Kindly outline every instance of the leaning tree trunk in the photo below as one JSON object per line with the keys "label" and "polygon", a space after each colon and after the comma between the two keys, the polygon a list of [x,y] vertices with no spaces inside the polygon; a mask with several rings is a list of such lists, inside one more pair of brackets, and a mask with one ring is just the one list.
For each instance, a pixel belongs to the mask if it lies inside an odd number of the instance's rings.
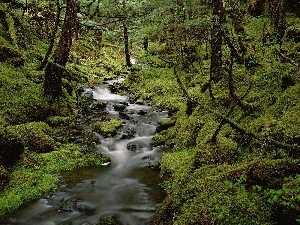
{"label": "leaning tree trunk", "polygon": [[213,23],[211,33],[211,54],[210,75],[210,83],[209,88],[211,97],[213,100],[212,89],[211,91],[212,82],[217,82],[221,79],[222,73],[222,42],[223,38],[222,25],[224,21],[224,15],[225,11],[224,7],[223,2],[222,0],[213,0],[212,3],[213,13],[213,17],[212,21]]}
{"label": "leaning tree trunk", "polygon": [[67,7],[61,34],[59,42],[57,47],[54,53],[53,60],[48,62],[45,72],[44,95],[52,99],[63,96],[62,85],[62,80],[63,74],[65,70],[65,66],[68,60],[69,55],[72,44],[72,38],[76,28],[77,17],[77,13],[79,10],[78,4],[78,0],[67,0]]}

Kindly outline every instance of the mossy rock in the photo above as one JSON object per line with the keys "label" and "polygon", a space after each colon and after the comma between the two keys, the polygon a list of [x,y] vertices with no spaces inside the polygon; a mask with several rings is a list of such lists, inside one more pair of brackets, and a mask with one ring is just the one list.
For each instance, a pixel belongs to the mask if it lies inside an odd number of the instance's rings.
{"label": "mossy rock", "polygon": [[120,224],[116,218],[114,217],[116,216],[104,216],[106,217],[102,217],[96,225],[120,225]]}
{"label": "mossy rock", "polygon": [[9,178],[8,177],[8,173],[6,169],[1,165],[0,166],[0,190],[3,189],[3,188],[6,184],[7,183]]}
{"label": "mossy rock", "polygon": [[29,150],[37,152],[48,152],[53,150],[53,147],[55,143],[54,139],[50,136],[51,134],[51,130],[49,126],[45,123],[41,122],[33,122],[31,123],[24,124],[13,126],[9,126],[6,128],[6,132],[12,137],[23,145],[23,147],[28,149]]}
{"label": "mossy rock", "polygon": [[280,160],[262,160],[255,163],[248,169],[247,173],[246,186],[250,186],[257,185],[266,187],[271,188],[277,188],[275,189],[281,188],[284,183],[284,178],[293,175],[300,173],[300,166],[299,161],[292,160],[286,159]]}
{"label": "mossy rock", "polygon": [[300,41],[300,27],[299,25],[296,25],[288,27],[285,33],[285,37],[283,37],[287,40],[290,40],[296,43],[299,43]]}
{"label": "mossy rock", "polygon": [[22,144],[15,136],[10,134],[4,127],[0,127],[0,165],[9,166],[13,165],[20,157],[24,150],[24,148]]}
{"label": "mossy rock", "polygon": [[2,45],[0,47],[0,62],[6,62],[14,66],[15,67],[19,67],[24,66],[25,62],[25,59],[21,53],[16,50],[13,49],[9,47]]}
{"label": "mossy rock", "polygon": [[112,119],[108,121],[99,121],[95,123],[94,123],[93,127],[95,131],[106,137],[109,137],[115,134],[118,128],[120,128],[122,125],[122,121],[118,119]]}

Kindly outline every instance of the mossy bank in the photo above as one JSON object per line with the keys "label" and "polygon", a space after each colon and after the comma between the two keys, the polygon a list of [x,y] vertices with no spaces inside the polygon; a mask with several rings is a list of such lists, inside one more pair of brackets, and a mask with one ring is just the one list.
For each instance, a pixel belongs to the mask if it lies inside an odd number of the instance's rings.
{"label": "mossy bank", "polygon": [[[78,125],[85,107],[91,101],[80,96],[81,87],[97,84],[104,79],[117,76],[121,71],[123,66],[120,60],[119,48],[111,44],[100,43],[95,32],[91,31],[81,35],[74,41],[69,61],[63,79],[63,85],[64,97],[53,102],[48,101],[43,94],[44,71],[38,69],[48,49],[49,43],[49,33],[53,28],[46,31],[46,25],[40,26],[31,19],[33,11],[24,15],[22,9],[8,3],[0,3],[0,93],[1,97],[0,116],[0,216],[4,215],[30,200],[39,198],[44,194],[57,188],[59,184],[58,179],[60,172],[74,170],[81,167],[98,166],[109,161],[106,156],[93,152],[93,148],[98,139],[90,132],[85,131]],[[54,24],[53,20],[49,19],[48,25]],[[46,2],[39,3],[43,8]]]}
{"label": "mossy bank", "polygon": [[261,45],[261,34],[268,18],[267,14],[258,18],[248,15],[243,25],[247,38],[243,44],[252,47],[247,52],[251,64],[238,64],[235,60],[230,62],[230,47],[223,42],[223,57],[229,59],[224,64],[223,76],[216,82],[210,83],[210,58],[206,56],[205,44],[198,45],[196,53],[200,61],[186,65],[170,63],[170,45],[157,41],[151,44],[148,52],[141,52],[139,59],[145,63],[144,69],[129,75],[124,84],[126,85],[132,98],[151,99],[157,107],[169,110],[169,118],[161,123],[159,134],[153,138],[156,145],[166,145],[172,148],[172,153],[164,153],[160,165],[161,175],[167,179],[162,184],[168,195],[153,218],[151,225],[175,224],[179,225],[200,224],[300,224],[300,171],[299,146],[300,128],[299,117],[300,103],[299,92],[300,88],[299,69],[283,58],[276,49],[295,54],[299,44],[288,37],[288,32],[294,25],[299,23],[299,19],[292,14],[288,19],[286,34],[280,44],[272,43]]}

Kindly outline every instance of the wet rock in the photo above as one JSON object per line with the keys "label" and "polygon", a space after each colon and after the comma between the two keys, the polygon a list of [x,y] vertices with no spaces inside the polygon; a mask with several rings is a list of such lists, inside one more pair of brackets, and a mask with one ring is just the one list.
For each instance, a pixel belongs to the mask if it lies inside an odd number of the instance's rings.
{"label": "wet rock", "polygon": [[144,104],[143,100],[139,99],[135,101],[135,104],[142,105]]}
{"label": "wet rock", "polygon": [[89,90],[84,90],[86,91],[82,92],[82,96],[88,97],[89,98],[93,98],[93,91]]}
{"label": "wet rock", "polygon": [[138,149],[137,145],[132,143],[128,143],[127,146],[127,150],[132,151],[136,151]]}
{"label": "wet rock", "polygon": [[109,89],[111,93],[116,93],[117,91],[117,89],[115,85],[110,85],[112,84],[108,85],[108,89]]}
{"label": "wet rock", "polygon": [[128,130],[127,130],[121,133],[121,135],[120,139],[128,139],[133,138],[136,132],[134,129],[130,129]]}
{"label": "wet rock", "polygon": [[127,114],[123,112],[119,112],[119,118],[122,119],[127,120],[131,120],[132,118],[127,115]]}
{"label": "wet rock", "polygon": [[151,147],[149,146],[145,143],[140,141],[131,141],[133,142],[129,142],[127,145],[127,150],[132,151],[140,151],[144,149],[148,149]]}
{"label": "wet rock", "polygon": [[118,112],[123,111],[126,109],[126,105],[125,104],[117,103],[119,104],[115,104],[113,107],[115,111],[120,111]]}
{"label": "wet rock", "polygon": [[94,101],[90,107],[91,109],[96,110],[105,110],[107,106],[107,103],[100,101],[96,101],[95,103]]}
{"label": "wet rock", "polygon": [[115,216],[104,216],[106,217],[102,217],[97,224],[94,225],[121,225],[121,224]]}
{"label": "wet rock", "polygon": [[136,113],[139,115],[146,115],[148,113],[145,111],[141,110]]}
{"label": "wet rock", "polygon": [[73,212],[77,211],[77,209],[78,199],[64,199],[63,197],[59,203],[59,211],[62,212]]}

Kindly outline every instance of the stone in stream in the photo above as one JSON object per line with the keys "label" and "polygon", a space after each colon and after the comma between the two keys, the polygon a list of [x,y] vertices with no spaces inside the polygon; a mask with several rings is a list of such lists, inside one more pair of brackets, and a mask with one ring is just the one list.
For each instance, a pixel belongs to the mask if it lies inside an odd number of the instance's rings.
{"label": "stone in stream", "polygon": [[101,218],[97,224],[94,225],[121,225],[121,224],[115,216],[105,216]]}
{"label": "stone in stream", "polygon": [[129,129],[121,133],[121,135],[120,139],[128,139],[133,138],[136,132],[134,129]]}
{"label": "stone in stream", "polygon": [[139,99],[135,101],[135,104],[142,105],[144,104],[143,100]]}
{"label": "stone in stream", "polygon": [[90,107],[92,110],[105,110],[107,106],[107,103],[100,101],[95,101],[95,103],[94,101]]}
{"label": "stone in stream", "polygon": [[146,148],[148,150],[150,150],[148,145],[140,141],[131,141],[133,142],[129,142],[127,145],[127,150],[132,151],[139,151]]}
{"label": "stone in stream", "polygon": [[125,113],[121,111],[119,113],[119,118],[122,119],[127,120],[131,120],[132,118]]}
{"label": "stone in stream", "polygon": [[148,113],[146,111],[140,110],[136,113],[139,115],[146,115]]}
{"label": "stone in stream", "polygon": [[121,103],[117,103],[119,104],[115,104],[113,107],[115,111],[120,111],[118,112],[123,111],[126,109],[126,105]]}

